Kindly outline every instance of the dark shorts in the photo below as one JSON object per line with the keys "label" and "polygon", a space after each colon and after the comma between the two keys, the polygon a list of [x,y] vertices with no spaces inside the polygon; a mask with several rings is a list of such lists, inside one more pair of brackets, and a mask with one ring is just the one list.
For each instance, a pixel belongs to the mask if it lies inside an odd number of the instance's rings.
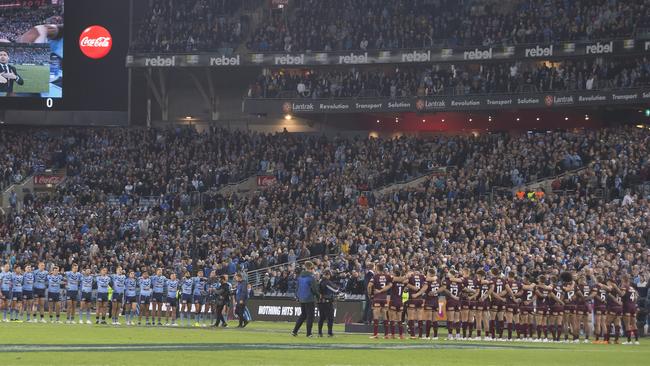
{"label": "dark shorts", "polygon": [[637,311],[636,305],[634,304],[624,304],[623,309],[623,314],[626,315],[636,315]]}
{"label": "dark shorts", "polygon": [[485,311],[490,309],[490,302],[488,301],[477,301],[476,306],[477,310],[481,311]]}
{"label": "dark shorts", "polygon": [[151,297],[151,301],[155,303],[163,303],[164,293],[155,293],[155,291]]}
{"label": "dark shorts", "polygon": [[12,301],[22,301],[23,296],[23,292],[21,291],[19,292],[13,292],[11,297]]}
{"label": "dark shorts", "polygon": [[427,299],[425,300],[424,309],[426,310],[437,311],[439,307],[438,299],[436,298],[434,299]]}
{"label": "dark shorts", "polygon": [[167,297],[166,300],[166,304],[169,306],[173,307],[177,307],[177,298],[175,297]]}
{"label": "dark shorts", "polygon": [[416,309],[422,308],[424,304],[424,301],[421,299],[412,299],[409,304],[409,308]]}
{"label": "dark shorts", "polygon": [[586,314],[590,312],[589,305],[585,304],[583,304],[577,306],[577,313],[582,314]]}
{"label": "dark shorts", "polygon": [[38,299],[40,299],[45,298],[45,289],[34,288],[34,297]]}
{"label": "dark shorts", "polygon": [[67,291],[66,296],[67,300],[77,301],[79,297],[78,296],[78,291],[74,290],[75,291]]}
{"label": "dark shorts", "polygon": [[81,296],[82,301],[89,302],[93,301],[92,300],[92,292],[82,292],[82,298]]}
{"label": "dark shorts", "polygon": [[108,293],[101,293],[97,292],[96,297],[96,301],[99,302],[107,302],[108,300]]}
{"label": "dark shorts", "polygon": [[11,291],[6,290],[3,290],[2,292],[1,290],[2,296],[6,301],[8,301],[12,299],[12,295]]}
{"label": "dark shorts", "polygon": [[523,314],[531,314],[534,312],[534,308],[532,304],[521,304],[519,307],[519,312]]}
{"label": "dark shorts", "polygon": [[474,311],[477,310],[478,306],[479,306],[479,302],[477,301],[473,301],[473,300],[469,302],[469,309]]}
{"label": "dark shorts", "polygon": [[182,294],[181,297],[181,303],[184,304],[188,304],[192,303],[192,295],[188,294]]}
{"label": "dark shorts", "polygon": [[602,315],[607,314],[607,306],[605,305],[596,305],[594,311],[595,309],[595,313],[598,314]]}
{"label": "dark shorts", "polygon": [[623,310],[622,306],[614,306],[612,307],[608,307],[608,313],[611,315],[618,316],[622,316],[623,312]]}
{"label": "dark shorts", "polygon": [[378,307],[382,308],[387,306],[387,301],[385,300],[373,300],[372,302],[372,306],[374,307]]}
{"label": "dark shorts", "polygon": [[507,302],[506,307],[506,311],[511,313],[516,314],[519,312],[519,304],[515,302]]}
{"label": "dark shorts", "polygon": [[497,300],[492,300],[490,304],[490,309],[494,311],[500,312],[505,310],[505,304],[503,301]]}
{"label": "dark shorts", "polygon": [[549,306],[544,304],[545,305],[542,305],[538,306],[535,312],[538,315],[549,315]]}
{"label": "dark shorts", "polygon": [[137,303],[136,296],[126,296],[126,301],[124,301],[128,304],[130,304]]}
{"label": "dark shorts", "polygon": [[50,302],[59,302],[60,300],[60,293],[58,293],[48,292],[48,298]]}
{"label": "dark shorts", "polygon": [[205,304],[206,297],[202,295],[194,295],[193,297],[193,301],[196,305],[196,303],[203,305]]}
{"label": "dark shorts", "polygon": [[112,297],[112,301],[122,303],[124,297],[124,293],[113,293]]}
{"label": "dark shorts", "polygon": [[33,300],[34,296],[33,291],[24,290],[23,293],[23,300]]}
{"label": "dark shorts", "polygon": [[550,310],[551,314],[560,314],[564,313],[566,309],[565,308],[563,305],[557,304],[553,304],[555,305],[551,305]]}
{"label": "dark shorts", "polygon": [[467,299],[461,299],[460,302],[461,309],[469,309],[470,307],[470,301]]}
{"label": "dark shorts", "polygon": [[446,306],[446,310],[449,311],[459,311],[460,309],[460,305],[459,301],[451,299],[449,300],[447,300]]}
{"label": "dark shorts", "polygon": [[577,306],[574,304],[567,304],[569,305],[565,305],[564,308],[565,313],[574,314],[575,314],[577,310]]}
{"label": "dark shorts", "polygon": [[139,301],[140,304],[149,305],[151,301],[151,296],[141,295],[140,294]]}

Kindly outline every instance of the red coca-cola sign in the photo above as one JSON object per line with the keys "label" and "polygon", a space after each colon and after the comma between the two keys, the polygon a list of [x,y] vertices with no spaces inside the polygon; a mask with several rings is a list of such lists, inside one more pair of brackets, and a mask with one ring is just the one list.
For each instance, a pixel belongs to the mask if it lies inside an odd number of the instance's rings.
{"label": "red coca-cola sign", "polygon": [[94,25],[85,29],[80,36],[79,43],[80,48],[83,54],[92,59],[100,59],[108,55],[112,48],[112,37],[110,33],[105,27]]}
{"label": "red coca-cola sign", "polygon": [[261,187],[265,187],[270,186],[276,183],[277,180],[275,176],[258,176],[257,179],[257,185]]}
{"label": "red coca-cola sign", "polygon": [[35,176],[34,177],[34,184],[37,185],[46,185],[50,184],[53,185],[57,185],[61,183],[64,179],[64,177],[63,176],[53,175],[37,175]]}

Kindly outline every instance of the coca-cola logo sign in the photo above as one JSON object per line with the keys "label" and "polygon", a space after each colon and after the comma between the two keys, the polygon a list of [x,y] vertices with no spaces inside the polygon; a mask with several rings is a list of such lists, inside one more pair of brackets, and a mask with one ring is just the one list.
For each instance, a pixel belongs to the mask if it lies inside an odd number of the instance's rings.
{"label": "coca-cola logo sign", "polygon": [[93,25],[85,29],[81,34],[79,41],[79,45],[81,50],[84,55],[92,59],[100,59],[108,55],[112,48],[112,36],[106,28],[97,25]]}
{"label": "coca-cola logo sign", "polygon": [[46,185],[50,184],[52,185],[56,185],[60,184],[63,180],[64,178],[63,176],[51,175],[37,175],[35,176],[34,177],[34,184],[37,185]]}

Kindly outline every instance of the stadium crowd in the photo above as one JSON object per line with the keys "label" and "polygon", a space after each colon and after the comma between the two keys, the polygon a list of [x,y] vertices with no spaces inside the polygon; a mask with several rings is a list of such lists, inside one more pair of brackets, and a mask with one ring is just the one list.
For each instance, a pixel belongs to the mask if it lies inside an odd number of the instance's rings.
{"label": "stadium crowd", "polygon": [[316,98],[366,97],[400,97],[505,93],[550,92],[632,88],[646,86],[650,83],[650,63],[646,57],[613,59],[602,58],[574,60],[566,60],[554,63],[548,62],[527,62],[479,64],[440,64],[386,68],[335,70],[330,71],[318,70],[278,70],[260,75],[249,91],[249,97],[263,97],[268,98],[285,97]]}
{"label": "stadium crowd", "polygon": [[[561,132],[522,136],[488,135],[481,137],[438,137],[426,142],[421,139],[376,140],[309,138],[284,133],[271,136],[216,130],[201,135],[189,130],[67,130],[56,138],[42,136],[40,141],[23,134],[22,141],[37,141],[3,153],[3,165],[27,175],[34,165],[46,163],[67,167],[69,177],[53,196],[29,197],[23,210],[6,216],[0,230],[4,257],[12,263],[43,260],[53,263],[115,267],[119,262],[126,268],[163,267],[182,268],[198,264],[188,259],[199,257],[198,265],[231,274],[239,269],[252,270],[316,255],[342,252],[333,268],[362,273],[367,258],[389,252],[422,262],[434,248],[438,261],[457,253],[475,253],[462,261],[505,266],[508,259],[533,269],[553,256],[568,266],[584,265],[583,250],[604,246],[602,261],[613,253],[633,253],[620,257],[643,274],[647,271],[647,223],[648,201],[626,190],[648,179],[648,137],[644,130],[626,128],[576,133]],[[567,176],[564,188],[576,190],[570,196],[550,196],[533,204],[514,203],[512,195],[489,199],[492,186],[510,187],[581,167],[585,168]],[[222,195],[209,190],[225,183],[214,172],[242,166],[241,172],[275,175],[278,183],[251,196]],[[418,187],[383,195],[370,191],[386,184],[416,177],[436,167],[447,167]],[[185,201],[186,196],[203,188],[206,193],[198,211]],[[158,198],[154,204],[141,204],[149,194]],[[618,203],[596,204],[607,197],[622,200]],[[510,258],[515,253],[535,253],[535,257]],[[212,169],[213,175],[199,175]]]}
{"label": "stadium crowd", "polygon": [[302,52],[307,51],[355,50],[421,48],[439,45],[448,46],[508,45],[530,43],[548,43],[556,41],[607,39],[633,36],[639,29],[648,27],[648,7],[644,0],[549,1],[545,0],[508,0],[504,1],[486,0],[417,0],[405,2],[378,0],[335,0],[331,1],[297,0],[292,3],[292,11],[288,14],[276,13],[266,19],[253,34],[248,43],[249,49],[256,51]]}
{"label": "stadium crowd", "polygon": [[233,49],[237,47],[242,40],[242,28],[247,25],[248,17],[234,17],[243,2],[239,0],[193,0],[189,1],[153,0],[147,8],[147,13],[139,24],[131,46],[132,51],[143,52],[180,52],[203,51],[215,51],[228,48]]}

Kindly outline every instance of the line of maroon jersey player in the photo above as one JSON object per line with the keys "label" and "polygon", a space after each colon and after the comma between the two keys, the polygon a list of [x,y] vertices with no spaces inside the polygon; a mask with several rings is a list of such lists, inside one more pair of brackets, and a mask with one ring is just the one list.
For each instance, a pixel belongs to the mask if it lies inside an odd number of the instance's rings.
{"label": "line of maroon jersey player", "polygon": [[[371,299],[373,315],[373,338],[378,338],[379,322],[383,322],[385,338],[396,338],[396,328],[400,338],[404,338],[403,320],[408,317],[408,333],[411,339],[424,338],[438,339],[438,314],[441,295],[445,298],[448,335],[449,339],[554,341],[579,342],[581,326],[587,343],[592,331],[592,310],[595,343],[610,343],[610,329],[614,329],[614,342],[618,342],[621,327],[624,327],[629,343],[633,336],[638,343],[636,318],[638,294],[627,275],[621,276],[620,283],[611,278],[605,279],[601,276],[574,275],[567,272],[557,275],[524,276],[520,280],[512,271],[506,276],[496,269],[489,272],[479,270],[472,274],[467,270],[460,272],[451,269],[440,279],[435,269],[429,269],[426,275],[417,270],[403,273],[398,269],[389,272],[382,264],[377,264],[367,290]],[[408,299],[404,301],[404,292],[408,292]]]}

